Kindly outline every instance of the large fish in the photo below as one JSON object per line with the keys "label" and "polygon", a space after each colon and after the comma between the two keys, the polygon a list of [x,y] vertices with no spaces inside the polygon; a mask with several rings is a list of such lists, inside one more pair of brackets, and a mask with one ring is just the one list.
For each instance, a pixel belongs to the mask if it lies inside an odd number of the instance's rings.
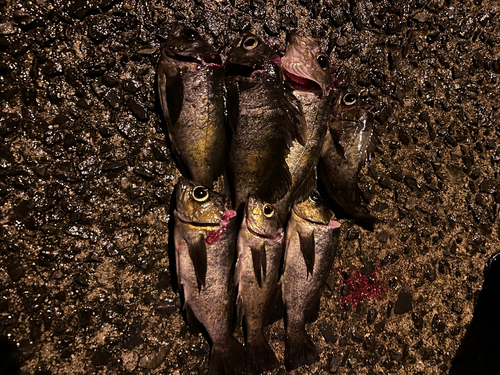
{"label": "large fish", "polygon": [[238,290],[237,305],[239,322],[245,317],[247,352],[247,373],[252,374],[257,374],[274,369],[278,365],[276,357],[269,345],[263,330],[274,304],[277,291],[278,279],[283,247],[283,226],[271,204],[265,203],[250,196],[247,201],[243,221],[237,238],[237,259],[235,277]]}
{"label": "large fish", "polygon": [[177,185],[174,234],[176,262],[178,279],[184,295],[184,306],[189,324],[201,323],[205,328],[212,342],[212,347],[209,368],[209,375],[224,374],[239,374],[244,372],[245,360],[245,349],[232,335],[232,327],[234,304],[234,268],[236,249],[237,218],[235,211],[229,210],[224,196],[181,177]]}
{"label": "large fish", "polygon": [[250,194],[263,201],[273,203],[285,196],[291,186],[292,178],[285,159],[294,140],[298,138],[303,142],[300,131],[303,118],[298,101],[284,85],[279,64],[280,57],[256,35],[246,32],[239,43],[230,51],[226,64],[226,83],[228,94],[228,118],[232,133],[232,138],[229,156],[230,172],[235,199],[235,206],[239,211]]}
{"label": "large fish", "polygon": [[224,73],[220,56],[210,44],[194,29],[184,26],[176,26],[172,30],[161,49],[161,55],[157,75],[159,97],[164,116],[167,124],[168,132],[174,152],[180,162],[180,169],[186,169],[183,173],[201,185],[212,187],[214,181],[224,172],[226,159],[226,140],[224,106]]}
{"label": "large fish", "polygon": [[326,206],[317,192],[313,192],[310,197],[303,202],[294,204],[291,211],[291,215],[286,230],[286,240],[284,271],[281,281],[282,285],[282,295],[285,306],[286,320],[285,355],[285,365],[287,370],[314,363],[319,359],[319,355],[314,344],[306,332],[305,325],[317,317],[322,289],[329,274],[336,251],[340,230],[340,224],[333,219],[331,210]]}
{"label": "large fish", "polygon": [[342,90],[334,106],[333,113],[334,120],[329,125],[329,133],[324,142],[318,166],[318,175],[330,197],[349,214],[356,218],[373,225],[380,221],[372,216],[361,202],[361,193],[358,183],[358,173],[366,161],[370,159],[377,146],[377,140],[374,135],[372,107],[368,104],[359,104],[357,93]]}
{"label": "large fish", "polygon": [[295,140],[286,159],[292,178],[291,187],[287,198],[281,201],[277,206],[280,213],[288,213],[288,206],[296,199],[306,199],[315,188],[315,170],[328,127],[335,90],[333,86],[332,71],[328,56],[322,49],[318,41],[312,38],[300,36],[292,31],[287,37],[286,51],[281,60],[283,75],[287,83],[291,86],[293,93],[300,101],[305,120],[303,132],[306,136],[304,145]]}

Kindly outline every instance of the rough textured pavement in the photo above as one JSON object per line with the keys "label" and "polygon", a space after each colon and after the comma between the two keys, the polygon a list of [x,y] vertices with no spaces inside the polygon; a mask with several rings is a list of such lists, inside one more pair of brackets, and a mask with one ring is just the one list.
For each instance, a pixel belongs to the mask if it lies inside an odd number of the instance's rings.
{"label": "rough textured pavement", "polygon": [[[24,1],[0,0],[0,344],[2,369],[14,374],[17,362],[27,374],[195,374],[207,371],[209,346],[203,336],[189,333],[180,312],[180,299],[170,267],[168,248],[170,198],[178,173],[168,150],[154,87],[158,50],[170,26],[178,20],[196,27],[225,55],[244,27],[254,27],[262,36],[284,42],[286,33],[295,28],[322,39],[337,64],[351,73],[355,87],[375,99],[379,150],[361,172],[361,186],[371,213],[384,221],[371,231],[344,217],[338,255],[323,297],[319,319],[308,328],[321,353],[320,363],[297,370],[296,374],[328,373],[347,374],[446,374],[471,320],[483,279],[483,268],[490,255],[498,250],[500,189],[499,160],[500,5],[495,0],[311,1],[140,1],[128,0]],[[271,345],[282,362],[284,326],[279,322],[267,328]]]}

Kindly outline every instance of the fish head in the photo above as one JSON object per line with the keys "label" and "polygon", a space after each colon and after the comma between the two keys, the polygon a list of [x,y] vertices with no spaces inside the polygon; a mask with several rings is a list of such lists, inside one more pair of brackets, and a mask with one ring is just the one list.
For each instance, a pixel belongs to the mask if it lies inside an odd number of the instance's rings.
{"label": "fish head", "polygon": [[302,219],[309,222],[316,224],[325,225],[330,225],[331,222],[337,223],[339,227],[341,225],[336,222],[337,221],[333,221],[333,212],[324,201],[318,192],[314,191],[307,199],[302,202],[297,202],[294,204],[292,209],[294,213]]}
{"label": "fish head", "polygon": [[281,59],[281,64],[284,78],[295,90],[317,92],[321,94],[328,94],[333,85],[332,74],[332,69],[329,58],[326,52],[322,51],[321,47],[318,41],[312,38],[301,36],[295,32],[287,34],[286,52]]}
{"label": "fish head", "polygon": [[190,27],[182,25],[176,25],[171,30],[161,50],[162,54],[167,56],[179,62],[190,63],[212,66],[222,68],[222,61],[220,56],[214,48],[214,47],[209,44],[206,39],[199,34],[196,30]]}
{"label": "fish head", "polygon": [[333,111],[333,121],[357,122],[366,117],[373,110],[373,105],[367,96],[357,92],[348,86],[347,88],[343,89],[338,92],[338,96],[334,104]]}
{"label": "fish head", "polygon": [[225,216],[227,210],[226,205],[226,198],[225,196],[193,182],[183,177],[180,177],[176,188],[176,216],[182,221],[194,225],[219,225]]}
{"label": "fish head", "polygon": [[258,36],[250,32],[245,32],[237,45],[230,50],[226,63],[226,70],[229,75],[237,75],[250,76],[264,70],[265,66],[271,63],[279,64],[279,55],[272,49]]}
{"label": "fish head", "polygon": [[262,201],[251,196],[249,196],[246,203],[245,214],[245,219],[249,230],[258,236],[273,239],[280,239],[283,234],[283,226],[273,205]]}

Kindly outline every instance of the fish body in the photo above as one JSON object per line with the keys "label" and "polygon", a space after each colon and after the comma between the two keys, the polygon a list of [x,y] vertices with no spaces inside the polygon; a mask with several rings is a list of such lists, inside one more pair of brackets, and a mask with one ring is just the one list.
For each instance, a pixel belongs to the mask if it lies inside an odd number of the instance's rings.
{"label": "fish body", "polygon": [[380,220],[370,215],[368,211],[361,203],[361,192],[358,185],[358,174],[365,162],[370,159],[377,146],[377,140],[374,134],[373,124],[374,120],[370,105],[360,105],[356,94],[344,90],[338,97],[333,110],[334,121],[329,123],[329,132],[323,145],[318,166],[318,175],[331,198],[349,214],[354,217],[373,225]]}
{"label": "fish body", "polygon": [[311,196],[303,202],[296,202],[292,208],[286,231],[286,241],[284,271],[281,279],[283,300],[285,305],[286,323],[285,352],[285,365],[287,370],[292,370],[298,367],[311,364],[319,360],[319,355],[314,344],[306,332],[305,325],[317,316],[322,289],[328,276],[335,256],[340,230],[340,224],[332,218],[333,213],[325,204],[317,193],[313,192]]}
{"label": "fish body", "polygon": [[220,56],[210,44],[194,29],[184,26],[176,26],[171,32],[161,49],[161,55],[157,75],[159,97],[173,150],[181,164],[180,167],[188,170],[184,174],[189,176],[192,180],[204,186],[211,188],[215,180],[224,172],[226,161],[226,139],[224,107],[224,72]]}
{"label": "fish body", "polygon": [[181,177],[176,188],[176,202],[174,232],[176,262],[178,279],[184,295],[184,306],[189,324],[201,323],[205,328],[212,342],[212,348],[208,374],[239,374],[244,372],[245,353],[244,348],[232,335],[232,326],[234,299],[234,266],[236,251],[237,218],[235,211],[227,209],[226,197]]}
{"label": "fish body", "polygon": [[249,194],[268,203],[273,203],[285,196],[291,185],[291,176],[285,159],[294,140],[301,138],[299,133],[303,119],[298,101],[284,85],[282,79],[282,74],[279,64],[279,56],[259,38],[251,33],[245,33],[240,43],[230,51],[226,64],[226,83],[228,95],[228,119],[232,132],[232,137],[229,155],[230,173],[235,199],[235,207],[240,211]]}
{"label": "fish body", "polygon": [[287,37],[286,51],[281,60],[281,64],[285,80],[292,90],[294,96],[299,100],[304,118],[302,133],[306,135],[304,144],[294,141],[286,160],[291,176],[291,185],[288,196],[278,204],[280,212],[288,212],[288,207],[296,199],[302,200],[308,197],[315,187],[315,170],[326,134],[335,92],[332,79],[332,71],[327,54],[323,52],[317,40],[309,37],[303,37],[291,32]]}
{"label": "fish body", "polygon": [[265,326],[277,292],[278,278],[283,249],[283,241],[284,235],[283,226],[272,206],[250,196],[247,201],[243,221],[237,238],[237,259],[235,277],[238,290],[237,302],[238,316],[238,322],[245,318],[247,351],[247,373],[252,374],[257,374],[274,369],[278,365],[276,357],[269,345],[263,330]]}

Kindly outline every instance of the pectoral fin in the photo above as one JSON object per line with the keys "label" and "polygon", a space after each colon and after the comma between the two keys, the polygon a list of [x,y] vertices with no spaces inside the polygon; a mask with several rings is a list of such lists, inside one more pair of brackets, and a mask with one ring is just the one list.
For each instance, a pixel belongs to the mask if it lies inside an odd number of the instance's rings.
{"label": "pectoral fin", "polygon": [[266,269],[266,259],[265,244],[263,244],[258,248],[251,247],[252,261],[253,263],[254,273],[259,286],[262,286],[262,281],[265,281]]}
{"label": "pectoral fin", "polygon": [[198,290],[201,290],[201,287],[205,287],[205,283],[207,268],[207,253],[204,238],[202,235],[195,237],[192,242],[188,242],[188,253],[191,260],[193,264],[195,273],[197,280],[198,286]]}
{"label": "pectoral fin", "polygon": [[314,230],[306,233],[301,233],[301,231],[297,232],[299,237],[300,247],[302,254],[304,258],[307,270],[307,275],[312,274],[314,266],[315,258],[315,249]]}

